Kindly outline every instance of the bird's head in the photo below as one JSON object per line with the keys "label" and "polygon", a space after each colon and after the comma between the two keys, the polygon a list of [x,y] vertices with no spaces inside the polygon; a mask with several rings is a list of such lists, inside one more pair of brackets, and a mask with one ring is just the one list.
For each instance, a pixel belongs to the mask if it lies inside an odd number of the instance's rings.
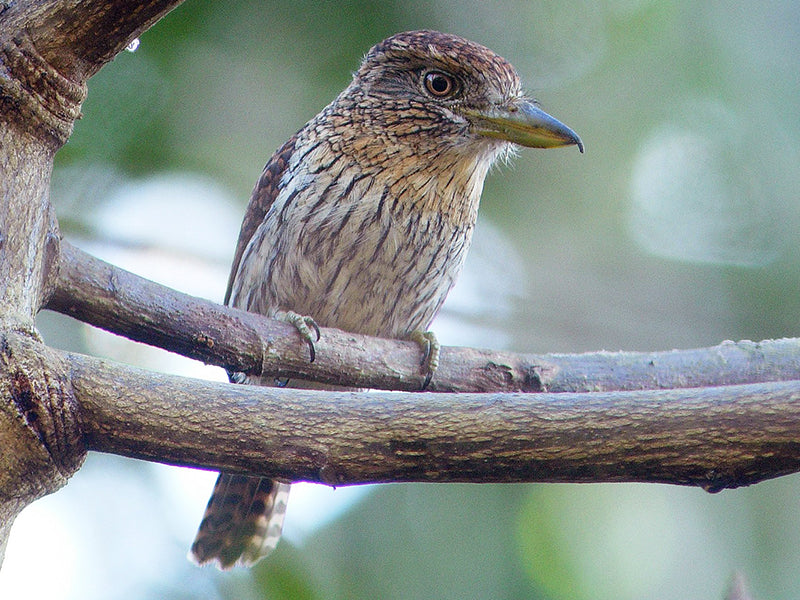
{"label": "bird's head", "polygon": [[362,119],[368,128],[396,143],[407,143],[430,147],[434,145],[468,149],[481,153],[499,154],[512,144],[542,148],[575,145],[583,152],[582,142],[576,133],[537,107],[534,102],[523,94],[519,78],[513,66],[488,48],[456,36],[433,31],[412,31],[395,35],[379,43],[368,52],[343,97],[352,101],[351,110]]}

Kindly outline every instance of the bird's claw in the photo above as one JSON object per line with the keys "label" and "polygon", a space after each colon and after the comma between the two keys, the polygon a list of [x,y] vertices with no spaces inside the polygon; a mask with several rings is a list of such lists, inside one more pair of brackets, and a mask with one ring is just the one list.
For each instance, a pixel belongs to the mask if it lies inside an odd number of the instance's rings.
{"label": "bird's claw", "polygon": [[309,316],[301,315],[292,311],[287,311],[281,315],[286,322],[294,326],[297,330],[302,338],[308,344],[310,355],[310,362],[313,363],[316,357],[315,342],[319,342],[321,335],[320,328],[313,318]]}
{"label": "bird's claw", "polygon": [[439,365],[440,345],[435,335],[432,331],[425,331],[415,330],[409,335],[409,339],[417,343],[420,347],[423,353],[421,364],[424,370],[425,378],[421,389],[425,390],[431,382],[433,376]]}

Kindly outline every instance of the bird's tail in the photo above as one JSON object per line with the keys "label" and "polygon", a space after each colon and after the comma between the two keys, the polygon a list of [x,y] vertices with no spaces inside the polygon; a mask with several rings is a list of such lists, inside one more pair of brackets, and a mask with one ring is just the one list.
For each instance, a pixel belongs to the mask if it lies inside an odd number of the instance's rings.
{"label": "bird's tail", "polygon": [[221,569],[228,569],[236,565],[250,566],[268,554],[276,547],[281,535],[290,486],[290,484],[264,478],[220,473],[190,552],[190,558],[199,564],[214,563]]}

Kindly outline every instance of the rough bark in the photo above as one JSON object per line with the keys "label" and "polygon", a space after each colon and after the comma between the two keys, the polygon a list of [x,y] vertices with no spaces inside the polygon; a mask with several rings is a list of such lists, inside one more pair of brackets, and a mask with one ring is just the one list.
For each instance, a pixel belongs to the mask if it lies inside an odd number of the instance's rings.
{"label": "rough bark", "polygon": [[[17,79],[0,79],[0,146],[0,291],[0,330],[17,331],[31,340],[36,339],[32,320],[51,288],[58,263],[58,231],[48,200],[49,184],[55,145],[47,127],[28,127],[12,118],[33,119],[36,109],[44,113],[43,103],[15,104],[33,77],[50,82],[49,72],[37,70],[38,65],[25,62],[25,57],[14,52],[18,47],[0,46],[0,61]],[[2,450],[0,484],[0,561],[3,556],[10,526],[19,510],[28,502],[63,485],[65,480],[46,448],[28,425],[29,416],[38,414],[38,403],[48,403],[48,380],[43,376],[39,355],[27,356],[28,347],[13,350],[0,339],[0,368],[4,376],[0,388],[2,411],[0,418],[0,446]]]}
{"label": "rough bark", "polygon": [[33,325],[35,315],[53,291],[59,263],[59,231],[49,201],[49,187],[54,155],[69,136],[86,94],[86,80],[128,43],[179,2],[166,1],[35,0],[0,4],[0,448],[0,562],[3,555],[10,527],[17,512],[33,500],[60,487],[83,459],[69,385],[58,356],[40,343]]}
{"label": "rough bark", "polygon": [[562,481],[580,482],[633,481],[699,485],[712,492],[800,470],[800,381],[691,389],[548,394],[501,393],[475,394],[346,392],[334,394],[319,391],[239,386],[155,374],[73,354],[66,356],[82,418],[86,445],[91,449],[170,463],[206,467],[337,485],[397,481],[479,482]]}
{"label": "rough bark", "polygon": [[[323,329],[315,362],[310,364],[307,348],[292,326],[185,294],[148,280],[93,257],[65,242],[62,246],[60,275],[48,308],[123,336],[228,369],[255,375],[297,378],[360,388],[418,391],[423,381],[418,345],[410,342],[373,338],[332,329]],[[800,339],[726,342],[711,348],[644,353],[618,352],[536,355],[457,347],[443,347],[439,366],[428,390],[445,392],[577,392],[683,388],[800,379]]]}

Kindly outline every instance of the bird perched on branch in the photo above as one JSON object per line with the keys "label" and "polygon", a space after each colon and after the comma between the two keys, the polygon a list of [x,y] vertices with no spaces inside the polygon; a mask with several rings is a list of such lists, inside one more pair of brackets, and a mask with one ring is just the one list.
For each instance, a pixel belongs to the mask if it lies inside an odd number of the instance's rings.
{"label": "bird perched on branch", "polygon": [[[292,321],[309,343],[313,358],[313,327],[317,325],[382,337],[413,338],[428,346],[427,381],[436,367],[436,340],[424,334],[460,273],[471,239],[485,176],[494,162],[512,152],[515,145],[542,148],[582,144],[577,134],[526,99],[513,66],[487,48],[453,35],[430,31],[416,31],[396,34],[370,49],[348,87],[272,156],[256,185],[242,225],[225,300],[231,306]],[[290,483],[221,472],[190,553],[198,563],[216,562],[220,568],[252,564],[271,551],[279,541]]]}

